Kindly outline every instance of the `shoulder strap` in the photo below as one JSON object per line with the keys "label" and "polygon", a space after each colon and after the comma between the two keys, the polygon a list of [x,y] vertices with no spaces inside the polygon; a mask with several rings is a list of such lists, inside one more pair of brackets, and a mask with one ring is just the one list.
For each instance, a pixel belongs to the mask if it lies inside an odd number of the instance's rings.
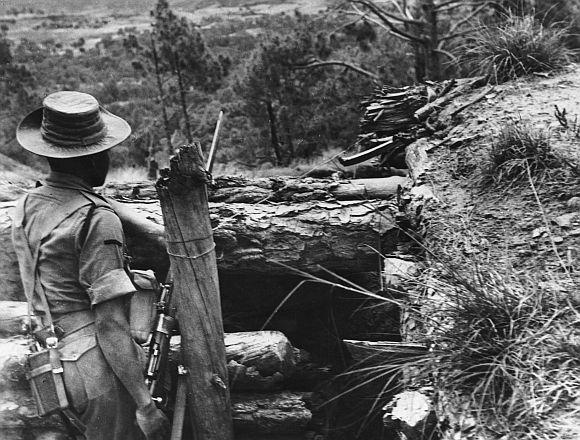
{"label": "shoulder strap", "polygon": [[13,220],[13,240],[16,251],[26,257],[18,259],[24,291],[27,300],[30,323],[32,323],[32,307],[34,292],[37,292],[41,300],[45,315],[51,330],[54,334],[54,327],[52,317],[44,289],[42,285],[38,280],[37,267],[39,252],[39,245],[33,251],[30,246],[28,238],[24,230],[25,211],[24,210],[26,201],[28,197],[27,195],[17,203]]}
{"label": "shoulder strap", "polygon": [[19,266],[25,294],[28,303],[29,315],[31,315],[34,302],[35,291],[40,299],[42,307],[51,330],[53,330],[53,322],[52,317],[44,289],[38,278],[38,272],[37,268],[40,251],[40,244],[60,223],[89,202],[91,206],[84,224],[83,229],[87,226],[94,211],[97,207],[106,207],[112,209],[105,199],[95,194],[83,191],[77,189],[78,193],[83,196],[76,203],[72,203],[64,208],[61,214],[51,219],[45,227],[44,232],[40,237],[34,248],[31,247],[29,238],[24,230],[25,218],[25,206],[28,196],[26,196],[16,204],[13,220],[13,240],[15,248],[17,254],[24,256],[24,258],[18,258]]}

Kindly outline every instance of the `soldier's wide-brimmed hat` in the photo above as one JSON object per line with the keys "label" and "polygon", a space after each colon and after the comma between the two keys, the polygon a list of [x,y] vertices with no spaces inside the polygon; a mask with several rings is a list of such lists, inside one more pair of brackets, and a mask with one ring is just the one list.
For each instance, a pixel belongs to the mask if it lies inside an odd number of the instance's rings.
{"label": "soldier's wide-brimmed hat", "polygon": [[74,91],[62,91],[48,95],[43,101],[43,107],[36,110],[27,115],[19,124],[16,135],[17,140],[22,147],[38,155],[55,158],[70,158],[94,154],[109,149],[125,140],[131,133],[131,128],[126,121],[104,109],[92,95]]}

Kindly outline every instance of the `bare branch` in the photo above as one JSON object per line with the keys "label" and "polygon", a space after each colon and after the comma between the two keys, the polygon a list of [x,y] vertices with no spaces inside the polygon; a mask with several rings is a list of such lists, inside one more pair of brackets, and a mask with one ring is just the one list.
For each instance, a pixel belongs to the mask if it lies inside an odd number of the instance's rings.
{"label": "bare branch", "polygon": [[487,2],[486,3],[477,8],[470,14],[466,17],[461,20],[458,21],[451,26],[446,36],[441,39],[446,39],[450,39],[445,37],[452,35],[455,33],[458,28],[467,23],[482,12],[482,11],[488,7]]}
{"label": "bare branch", "polygon": [[332,60],[322,61],[315,58],[310,60],[306,63],[302,65],[294,65],[293,68],[298,69],[307,69],[323,67],[330,66],[340,66],[358,73],[364,76],[371,78],[374,82],[379,83],[379,76],[374,73],[364,69],[362,67],[351,64],[343,61],[337,60]]}
{"label": "bare branch", "polygon": [[458,58],[450,52],[442,49],[437,48],[439,49],[434,49],[435,52],[442,54],[449,58],[453,63],[457,63],[458,62]]}
{"label": "bare branch", "polygon": [[465,35],[472,33],[474,30],[474,28],[471,28],[464,31],[458,32],[454,34],[449,34],[444,36],[440,38],[440,42],[438,45],[442,47],[442,43],[449,40]]}
{"label": "bare branch", "polygon": [[437,12],[450,11],[461,6],[478,6],[484,4],[491,3],[487,1],[477,1],[466,2],[459,0],[450,0],[450,1],[442,3],[434,7]]}
{"label": "bare branch", "polygon": [[402,23],[417,25],[421,26],[425,25],[425,22],[421,20],[410,19],[403,16],[399,16],[388,12],[376,5],[373,1],[367,0],[348,0],[352,3],[357,3],[362,5],[368,8],[372,12],[380,19],[384,21],[388,21],[393,20]]}
{"label": "bare branch", "polygon": [[359,16],[358,18],[340,26],[333,30],[327,35],[330,36],[347,27],[353,25],[362,20],[364,20],[364,18],[363,16]]}
{"label": "bare branch", "polygon": [[369,16],[353,4],[352,3],[352,7],[356,12],[356,13],[364,17],[364,19],[373,23],[379,26],[388,31],[395,36],[410,41],[419,42],[417,43],[425,44],[426,40],[422,38],[416,36],[402,30],[395,26],[390,20],[381,18],[381,22]]}
{"label": "bare branch", "polygon": [[450,1],[446,1],[437,5],[435,5],[435,9],[438,11],[441,10],[441,9],[451,5],[455,5],[452,7],[458,6],[464,3],[462,0],[448,0]]}
{"label": "bare branch", "polygon": [[406,15],[404,10],[399,3],[395,0],[390,0],[390,3],[393,4],[398,11],[402,16],[404,16]]}

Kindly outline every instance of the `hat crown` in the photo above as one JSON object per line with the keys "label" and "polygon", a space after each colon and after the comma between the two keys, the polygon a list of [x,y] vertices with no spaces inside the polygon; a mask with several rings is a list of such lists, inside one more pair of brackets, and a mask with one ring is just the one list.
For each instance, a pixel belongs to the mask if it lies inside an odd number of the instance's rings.
{"label": "hat crown", "polygon": [[43,101],[43,107],[47,110],[70,116],[86,116],[99,111],[99,103],[93,96],[85,93],[73,91],[60,91],[48,95]]}
{"label": "hat crown", "polygon": [[43,102],[43,117],[41,127],[41,133],[44,139],[57,145],[78,147],[94,144],[102,140],[106,135],[106,127],[102,120],[98,102],[93,96],[80,92],[64,91],[54,93],[46,97]]}

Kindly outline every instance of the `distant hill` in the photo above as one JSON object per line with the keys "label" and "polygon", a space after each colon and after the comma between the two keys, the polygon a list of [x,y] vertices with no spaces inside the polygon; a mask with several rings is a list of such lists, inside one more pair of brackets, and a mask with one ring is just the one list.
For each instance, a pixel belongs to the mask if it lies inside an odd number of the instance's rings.
{"label": "distant hill", "polygon": [[[129,13],[140,14],[144,11],[150,11],[155,4],[157,0],[45,0],[41,3],[36,0],[5,0],[0,3],[0,14],[4,15],[13,11],[21,11],[25,12],[42,10],[46,13],[54,14],[67,13],[65,14],[83,13],[97,11],[113,13]],[[248,5],[268,4],[301,3],[303,2],[288,0],[267,0],[259,1],[237,0],[169,0],[170,5],[177,10],[191,12],[201,8],[210,6],[221,7],[238,7]]]}

